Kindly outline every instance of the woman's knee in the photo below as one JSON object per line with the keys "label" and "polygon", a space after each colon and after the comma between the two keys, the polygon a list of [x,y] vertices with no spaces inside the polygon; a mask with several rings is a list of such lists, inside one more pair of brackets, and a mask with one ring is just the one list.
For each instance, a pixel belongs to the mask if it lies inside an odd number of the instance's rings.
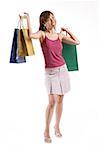
{"label": "woman's knee", "polygon": [[49,103],[49,107],[52,108],[54,107],[55,103],[54,101],[50,102]]}
{"label": "woman's knee", "polygon": [[59,104],[63,102],[63,98],[64,96],[63,95],[59,95],[57,99],[57,103]]}
{"label": "woman's knee", "polygon": [[53,108],[55,104],[55,99],[54,101],[53,95],[49,95],[49,107],[52,108]]}

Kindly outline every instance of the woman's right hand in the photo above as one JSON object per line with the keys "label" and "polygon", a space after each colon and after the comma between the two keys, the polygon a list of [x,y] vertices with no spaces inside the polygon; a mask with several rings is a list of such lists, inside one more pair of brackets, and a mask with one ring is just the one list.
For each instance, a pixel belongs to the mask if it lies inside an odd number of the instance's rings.
{"label": "woman's right hand", "polygon": [[29,14],[25,12],[23,12],[22,15],[20,13],[19,16],[20,18],[24,18],[28,19],[29,18]]}
{"label": "woman's right hand", "polygon": [[29,17],[29,14],[25,12],[23,14],[27,17]]}

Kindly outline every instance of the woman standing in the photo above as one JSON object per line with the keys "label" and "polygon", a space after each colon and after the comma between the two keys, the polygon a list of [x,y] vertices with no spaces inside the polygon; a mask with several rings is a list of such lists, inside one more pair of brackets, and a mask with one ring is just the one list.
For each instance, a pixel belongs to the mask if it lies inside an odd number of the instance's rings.
{"label": "woman standing", "polygon": [[[80,43],[79,41],[68,29],[62,28],[60,33],[56,33],[56,21],[55,17],[53,13],[49,11],[43,11],[40,15],[39,22],[40,20],[40,24],[39,31],[32,33],[32,29],[31,28],[29,15],[28,13],[24,13],[24,16],[27,20],[27,22],[29,30],[29,34],[30,38],[37,39],[39,39],[45,62],[45,82],[48,95],[49,102],[47,107],[46,110],[46,121],[44,133],[44,138],[45,142],[51,143],[52,141],[50,135],[50,124],[52,117],[54,109],[55,103],[56,105],[56,120],[54,128],[55,132],[55,134],[57,137],[61,137],[62,135],[60,131],[60,121],[62,113],[63,106],[63,102],[64,94],[68,92],[70,89],[70,80],[67,67],[66,66],[64,58],[62,56],[62,42],[69,44],[79,45]],[[68,36],[63,34],[62,31],[67,31],[65,32],[71,36],[69,38]]]}

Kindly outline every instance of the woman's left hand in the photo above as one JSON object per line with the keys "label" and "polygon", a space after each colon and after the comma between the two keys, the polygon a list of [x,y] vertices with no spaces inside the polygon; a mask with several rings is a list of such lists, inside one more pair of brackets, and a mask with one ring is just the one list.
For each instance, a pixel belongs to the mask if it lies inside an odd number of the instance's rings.
{"label": "woman's left hand", "polygon": [[61,31],[66,31],[68,34],[70,32],[68,28],[65,28],[61,27]]}
{"label": "woman's left hand", "polygon": [[61,31],[66,31],[66,29],[62,27],[61,26]]}

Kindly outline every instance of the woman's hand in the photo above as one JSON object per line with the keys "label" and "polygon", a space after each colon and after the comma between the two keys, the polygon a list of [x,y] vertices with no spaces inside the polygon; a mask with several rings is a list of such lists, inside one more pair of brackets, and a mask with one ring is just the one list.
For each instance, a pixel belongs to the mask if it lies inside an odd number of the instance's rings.
{"label": "woman's hand", "polygon": [[19,16],[20,18],[24,18],[28,19],[29,18],[29,14],[25,12],[23,12],[22,15],[20,13]]}
{"label": "woman's hand", "polygon": [[28,19],[29,15],[29,14],[25,12],[23,13],[25,17],[26,16]]}
{"label": "woman's hand", "polygon": [[68,34],[70,32],[68,28],[65,28],[61,27],[61,31],[66,31]]}
{"label": "woman's hand", "polygon": [[80,43],[80,42],[74,34],[67,28],[61,28],[61,32],[64,31],[66,31],[66,36],[68,33],[70,37],[66,37],[65,35],[63,38],[63,42],[68,43],[66,44],[70,44],[79,45]]}

